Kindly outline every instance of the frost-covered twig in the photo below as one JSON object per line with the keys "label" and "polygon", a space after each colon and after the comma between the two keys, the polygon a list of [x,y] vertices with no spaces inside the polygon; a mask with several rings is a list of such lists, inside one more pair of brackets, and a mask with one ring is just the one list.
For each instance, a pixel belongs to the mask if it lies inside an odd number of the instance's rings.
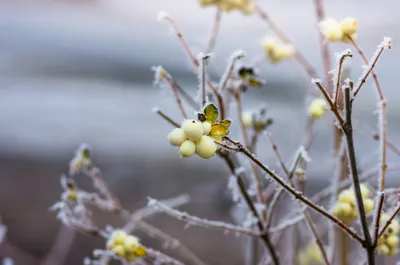
{"label": "frost-covered twig", "polygon": [[[334,77],[336,76],[333,81],[335,82],[334,90],[333,91],[334,105],[337,106],[338,102],[338,98],[340,93],[340,89],[341,77],[343,63],[346,57],[352,57],[351,51],[348,49],[341,53],[336,55],[337,59],[337,69],[335,73]],[[319,0],[314,0],[317,1]]]}
{"label": "frost-covered twig", "polygon": [[160,116],[165,120],[175,127],[179,128],[180,127],[179,123],[178,123],[173,120],[166,114],[158,108],[154,107],[156,108],[153,108],[153,111]]}
{"label": "frost-covered twig", "polygon": [[376,197],[377,199],[377,203],[375,207],[374,218],[373,217],[374,233],[372,238],[373,246],[375,246],[375,248],[378,242],[379,235],[379,231],[381,216],[382,211],[383,207],[384,200],[386,195],[385,192],[379,192]]}
{"label": "frost-covered twig", "polygon": [[197,217],[189,215],[188,213],[179,211],[161,203],[156,200],[152,198],[149,198],[148,206],[152,207],[173,217],[186,222],[190,225],[191,224],[201,226],[207,228],[221,229],[222,230],[246,235],[258,237],[260,233],[257,233],[249,229],[219,221],[215,221],[204,219]]}

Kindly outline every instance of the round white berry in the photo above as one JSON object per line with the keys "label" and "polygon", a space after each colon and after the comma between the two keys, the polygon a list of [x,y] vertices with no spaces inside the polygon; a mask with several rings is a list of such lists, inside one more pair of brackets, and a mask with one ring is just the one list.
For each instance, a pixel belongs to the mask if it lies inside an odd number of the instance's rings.
{"label": "round white berry", "polygon": [[168,135],[169,142],[173,145],[176,146],[181,146],[183,142],[187,140],[187,138],[185,132],[180,128],[175,128],[175,129],[171,131]]}
{"label": "round white berry", "polygon": [[217,149],[217,145],[211,137],[205,135],[204,134],[198,142],[196,142],[196,153],[202,158],[207,159],[213,157],[215,154]]}
{"label": "round white berry", "polygon": [[203,123],[203,127],[204,131],[203,133],[204,135],[208,135],[210,133],[211,129],[211,123],[206,121],[204,122]]}
{"label": "round white berry", "polygon": [[242,112],[241,119],[242,117],[243,126],[244,124],[245,128],[251,128],[253,124],[253,113],[251,112]]}
{"label": "round white berry", "polygon": [[181,146],[179,151],[181,156],[184,157],[190,157],[194,154],[196,149],[195,144],[195,143],[189,140],[185,140],[187,141],[183,142]]}
{"label": "round white berry", "polygon": [[188,119],[183,122],[181,127],[185,133],[187,138],[192,141],[199,141],[204,132],[203,124],[202,123],[195,120],[192,120]]}

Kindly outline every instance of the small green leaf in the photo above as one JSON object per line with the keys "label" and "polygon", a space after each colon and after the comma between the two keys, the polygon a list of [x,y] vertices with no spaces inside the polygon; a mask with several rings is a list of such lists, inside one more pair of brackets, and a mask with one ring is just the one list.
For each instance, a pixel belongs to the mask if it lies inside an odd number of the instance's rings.
{"label": "small green leaf", "polygon": [[90,156],[90,152],[88,148],[84,148],[82,151],[82,157],[85,158],[89,158]]}
{"label": "small green leaf", "polygon": [[206,116],[207,121],[211,123],[211,124],[215,123],[218,119],[218,109],[215,105],[211,103],[212,104],[207,105],[204,109],[204,113]]}
{"label": "small green leaf", "polygon": [[222,119],[221,124],[229,128],[231,124],[231,121],[229,120],[225,120],[227,119],[223,120]]}
{"label": "small green leaf", "polygon": [[264,85],[263,81],[259,80],[255,78],[249,78],[247,81],[250,86],[256,87],[260,87]]}
{"label": "small green leaf", "polygon": [[[221,121],[221,123],[216,123],[211,126],[211,130],[209,136],[213,138],[213,139],[221,142],[223,137],[229,134],[229,126],[224,125]],[[227,123],[226,121],[228,121],[230,125],[230,121],[226,120],[225,121],[225,123]]]}

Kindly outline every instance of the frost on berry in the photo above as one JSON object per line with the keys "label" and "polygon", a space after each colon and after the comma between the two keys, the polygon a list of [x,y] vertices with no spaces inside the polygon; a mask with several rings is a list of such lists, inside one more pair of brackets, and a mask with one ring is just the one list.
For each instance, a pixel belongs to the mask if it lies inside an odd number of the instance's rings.
{"label": "frost on berry", "polygon": [[211,137],[205,135],[204,134],[198,142],[196,142],[196,154],[202,158],[206,159],[210,158],[214,156],[217,150],[217,145]]}
{"label": "frost on berry", "polygon": [[168,134],[168,138],[170,143],[174,146],[181,146],[183,142],[185,142],[187,139],[185,132],[180,128],[176,128]]}
{"label": "frost on berry", "polygon": [[190,140],[186,140],[180,147],[180,148],[179,152],[182,157],[191,157],[195,153],[196,149],[195,143],[192,141]]}
{"label": "frost on berry", "polygon": [[336,20],[332,18],[327,18],[319,23],[320,30],[321,32],[327,40],[333,42],[337,42],[342,41],[343,37],[343,32],[340,23]]}
{"label": "frost on berry", "polygon": [[296,51],[294,46],[292,44],[286,43],[282,43],[281,41],[274,37],[266,36],[262,41],[262,45],[266,54],[268,59],[273,63],[276,63],[286,59],[292,57]]}
{"label": "frost on berry", "polygon": [[194,141],[199,141],[204,132],[204,129],[202,123],[195,120],[188,119],[183,122],[181,127],[184,132],[189,140]]}

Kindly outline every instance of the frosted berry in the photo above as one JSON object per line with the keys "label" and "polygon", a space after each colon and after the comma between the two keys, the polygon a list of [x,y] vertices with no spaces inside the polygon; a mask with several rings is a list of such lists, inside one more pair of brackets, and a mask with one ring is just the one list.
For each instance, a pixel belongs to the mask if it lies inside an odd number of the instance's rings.
{"label": "frosted berry", "polygon": [[202,123],[195,120],[192,120],[188,119],[183,122],[181,127],[185,133],[187,138],[192,141],[199,141],[204,132],[203,124]]}
{"label": "frosted berry", "polygon": [[169,142],[173,145],[176,146],[181,146],[183,142],[187,140],[187,138],[185,132],[180,128],[175,128],[175,129],[171,131],[168,135]]}
{"label": "frosted berry", "polygon": [[180,147],[180,148],[179,152],[182,157],[190,157],[195,153],[196,149],[195,143],[189,140],[184,141]]}
{"label": "frosted berry", "polygon": [[342,41],[343,37],[343,32],[340,24],[337,20],[330,18],[329,18],[320,22],[320,24],[319,24],[321,32],[325,37],[328,41],[335,42]]}
{"label": "frosted berry", "polygon": [[353,204],[355,200],[355,196],[353,191],[351,190],[344,190],[340,192],[338,197],[338,201],[344,203]]}
{"label": "frosted berry", "polygon": [[138,246],[139,242],[138,238],[134,236],[130,235],[128,235],[124,243],[124,245],[126,252],[134,252],[136,247]]}
{"label": "frosted berry", "polygon": [[313,119],[317,119],[321,117],[325,114],[326,110],[326,104],[325,100],[321,98],[316,98],[318,99],[314,99],[310,105],[309,110],[308,109],[309,114]]}
{"label": "frosted berry", "polygon": [[116,245],[112,250],[116,255],[121,257],[125,256],[125,249],[123,245]]}
{"label": "frosted berry", "polygon": [[196,141],[196,153],[202,158],[207,159],[213,157],[215,154],[217,149],[217,145],[211,137],[203,135],[201,138],[197,143]]}
{"label": "frosted berry", "polygon": [[125,240],[126,240],[127,236],[126,232],[125,232],[121,230],[117,231],[116,231],[112,234],[112,238],[111,239],[115,242],[113,243],[117,245],[121,244],[124,244]]}
{"label": "frosted berry", "polygon": [[243,112],[241,116],[243,124],[247,129],[251,128],[253,124],[253,113],[251,112]]}
{"label": "frosted berry", "polygon": [[371,199],[364,199],[364,208],[366,212],[367,213],[373,212],[372,211],[374,207],[374,201]]}

